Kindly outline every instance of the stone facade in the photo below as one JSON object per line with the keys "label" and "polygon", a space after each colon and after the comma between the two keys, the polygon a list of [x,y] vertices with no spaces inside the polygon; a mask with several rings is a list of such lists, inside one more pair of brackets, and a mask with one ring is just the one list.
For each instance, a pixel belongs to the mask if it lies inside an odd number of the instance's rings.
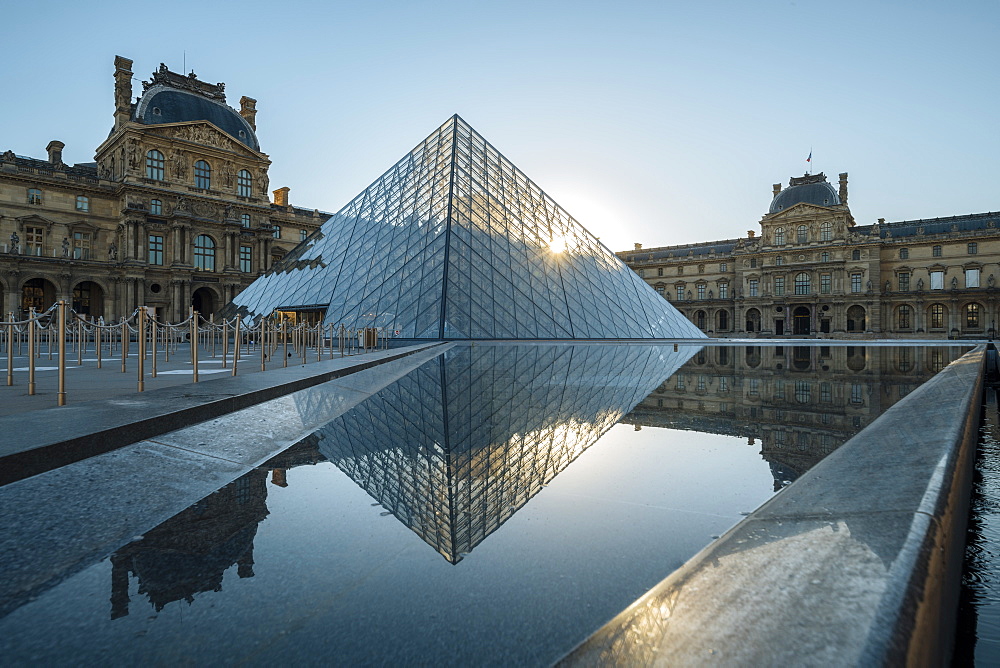
{"label": "stone facade", "polygon": [[842,174],[836,191],[823,174],[792,178],[786,190],[775,184],[771,207],[761,220],[759,234],[752,230],[743,238],[646,249],[641,244],[617,255],[705,332],[717,337],[912,338],[984,338],[994,336],[1000,312],[996,280],[1000,273],[1000,213],[986,213],[944,218],[856,225],[847,203],[847,173]]}
{"label": "stone facade", "polygon": [[43,310],[60,298],[71,302],[78,313],[113,321],[143,305],[155,307],[159,317],[175,321],[185,318],[191,306],[208,318],[331,216],[322,212],[288,205],[288,187],[274,191],[274,201],[269,200],[268,156],[260,151],[255,135],[256,101],[243,96],[239,112],[225,104],[225,86],[170,72],[163,64],[144,85],[143,95],[132,100],[132,60],[115,57],[114,126],[108,138],[96,149],[95,162],[68,166],[62,161],[63,142],[49,142],[46,159],[27,158],[6,150],[0,159],[0,311],[22,316],[30,306]]}

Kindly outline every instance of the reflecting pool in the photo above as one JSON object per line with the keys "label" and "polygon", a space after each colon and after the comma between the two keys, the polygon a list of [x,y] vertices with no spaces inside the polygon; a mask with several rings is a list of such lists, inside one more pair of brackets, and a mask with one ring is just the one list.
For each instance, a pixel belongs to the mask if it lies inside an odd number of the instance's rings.
{"label": "reflecting pool", "polygon": [[462,344],[429,361],[269,461],[0,618],[6,661],[17,663],[323,663],[551,664],[718,536],[966,350],[960,347],[802,346],[682,346],[570,344]]}

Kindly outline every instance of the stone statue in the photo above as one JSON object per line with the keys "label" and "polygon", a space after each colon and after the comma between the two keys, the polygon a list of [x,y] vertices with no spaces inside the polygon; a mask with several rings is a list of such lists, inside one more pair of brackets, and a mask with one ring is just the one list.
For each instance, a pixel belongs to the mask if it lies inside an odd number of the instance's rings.
{"label": "stone statue", "polygon": [[177,202],[174,208],[174,213],[187,212],[188,210],[188,206],[187,201],[184,197],[180,197]]}
{"label": "stone statue", "polygon": [[186,178],[187,170],[187,166],[184,154],[179,150],[174,152],[171,159],[172,161],[175,178],[179,180],[183,180]]}
{"label": "stone statue", "polygon": [[988,278],[988,286],[993,289],[995,282],[995,278],[993,274],[990,274]]}
{"label": "stone statue", "polygon": [[269,181],[266,168],[260,167],[259,172],[260,176],[259,181],[261,184],[261,191],[264,196],[267,197],[269,193],[268,194]]}
{"label": "stone statue", "polygon": [[951,289],[953,290],[957,290],[958,286],[958,284],[957,277],[953,277],[951,281]]}
{"label": "stone statue", "polygon": [[67,237],[64,237],[61,244],[62,248],[62,258],[69,258],[69,241]]}
{"label": "stone statue", "polygon": [[224,215],[223,219],[224,221],[235,220],[235,210],[232,204],[227,204],[224,211]]}
{"label": "stone statue", "polygon": [[918,291],[923,290],[924,283],[922,279],[922,278],[917,280],[917,287]]}
{"label": "stone statue", "polygon": [[869,279],[866,284],[866,289],[868,293],[872,292],[872,281]]}
{"label": "stone statue", "polygon": [[16,232],[12,232],[10,239],[10,245],[9,254],[20,254],[20,249],[19,242],[20,242],[18,234]]}
{"label": "stone statue", "polygon": [[115,243],[111,242],[108,248],[108,260],[112,262],[117,261],[117,247]]}
{"label": "stone statue", "polygon": [[891,284],[889,280],[888,279],[885,283],[885,291],[886,293],[890,292],[891,288]]}

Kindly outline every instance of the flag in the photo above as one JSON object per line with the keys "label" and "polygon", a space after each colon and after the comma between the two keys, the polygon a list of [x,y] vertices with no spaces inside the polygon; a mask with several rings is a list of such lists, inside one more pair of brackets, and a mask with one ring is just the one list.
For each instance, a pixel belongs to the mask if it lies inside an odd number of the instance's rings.
{"label": "flag", "polygon": [[807,163],[811,163],[812,153],[811,149],[809,155],[807,159]]}

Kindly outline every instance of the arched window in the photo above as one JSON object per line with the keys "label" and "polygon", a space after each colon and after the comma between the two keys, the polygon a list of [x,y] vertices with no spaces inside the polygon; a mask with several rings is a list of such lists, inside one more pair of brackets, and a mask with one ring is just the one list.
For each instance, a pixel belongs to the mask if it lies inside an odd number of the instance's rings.
{"label": "arched window", "polygon": [[801,272],[795,275],[794,283],[795,295],[808,295],[811,291],[810,289],[811,285],[809,273]]}
{"label": "arched window", "polygon": [[823,222],[820,227],[820,241],[832,241],[832,227],[833,227],[831,222]]}
{"label": "arched window", "polygon": [[207,235],[200,235],[195,239],[194,250],[194,268],[204,271],[215,271],[215,243],[213,239]]}
{"label": "arched window", "polygon": [[796,230],[796,239],[797,243],[807,243],[808,239],[808,229],[806,225],[799,225]]}
{"label": "arched window", "polygon": [[706,313],[702,310],[698,310],[695,315],[695,321],[696,325],[699,329],[704,330],[706,326]]}
{"label": "arched window", "polygon": [[852,305],[847,310],[847,331],[856,333],[863,332],[866,327],[866,313],[864,307],[857,305]]}
{"label": "arched window", "polygon": [[244,169],[239,171],[237,179],[238,195],[244,197],[248,197],[252,196],[252,178],[250,172]]}
{"label": "arched window", "polygon": [[981,313],[981,306],[977,303],[970,303],[965,306],[965,329],[977,329],[981,327],[981,321],[980,317]]}
{"label": "arched window", "polygon": [[902,305],[898,307],[897,316],[897,329],[912,329],[912,308],[908,305]]}
{"label": "arched window", "polygon": [[164,155],[159,151],[154,149],[147,152],[146,157],[146,178],[158,181],[163,181],[165,176],[164,169]]}
{"label": "arched window", "polygon": [[944,328],[945,309],[943,304],[938,303],[936,304],[932,304],[929,309],[929,328],[938,329]]}
{"label": "arched window", "polygon": [[775,229],[774,234],[774,244],[777,246],[782,246],[786,244],[785,237],[785,229],[780,227]]}
{"label": "arched window", "polygon": [[194,165],[194,169],[195,187],[207,190],[211,188],[211,167],[205,160],[198,160]]}
{"label": "arched window", "polygon": [[729,315],[727,311],[722,310],[718,312],[717,317],[717,329],[720,331],[727,331],[729,328]]}

